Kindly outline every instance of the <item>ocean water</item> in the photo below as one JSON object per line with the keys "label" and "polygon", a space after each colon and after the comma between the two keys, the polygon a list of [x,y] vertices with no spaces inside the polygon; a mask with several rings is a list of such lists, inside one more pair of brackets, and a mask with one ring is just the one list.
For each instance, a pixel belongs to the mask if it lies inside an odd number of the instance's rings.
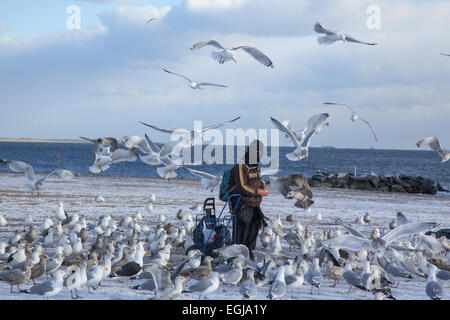
{"label": "ocean water", "polygon": [[[436,152],[425,150],[391,150],[367,149],[309,148],[309,159],[295,162],[288,160],[285,155],[292,151],[292,147],[280,147],[278,151],[279,155],[279,173],[275,176],[282,177],[292,174],[304,174],[308,177],[319,171],[329,173],[341,173],[354,172],[356,167],[356,174],[364,176],[372,172],[381,175],[390,175],[396,173],[400,173],[412,176],[420,176],[438,181],[445,189],[450,189],[450,161],[441,164],[441,158]],[[92,144],[82,143],[39,143],[17,142],[0,142],[0,159],[7,159],[24,161],[32,165],[36,173],[47,173],[58,168],[57,153],[59,152],[61,157],[59,168],[66,169],[82,174],[91,174],[88,168],[92,163]],[[139,160],[135,162],[123,162],[112,165],[109,169],[99,175],[138,176],[158,177],[155,167],[150,167]],[[216,164],[203,164],[188,167],[218,175],[222,175],[225,169],[232,165]],[[181,168],[177,170],[178,176],[194,177],[191,173]],[[5,166],[0,166],[0,172],[9,171]],[[235,147],[234,154],[235,162],[238,154]],[[224,158],[224,162],[226,158],[226,150],[223,150]],[[268,147],[268,156],[271,157],[271,151]]]}

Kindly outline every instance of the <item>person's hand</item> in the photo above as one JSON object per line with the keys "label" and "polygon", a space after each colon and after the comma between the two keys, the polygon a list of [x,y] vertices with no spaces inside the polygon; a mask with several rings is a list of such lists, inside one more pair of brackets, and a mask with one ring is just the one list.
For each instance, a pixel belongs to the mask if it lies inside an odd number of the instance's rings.
{"label": "person's hand", "polygon": [[259,195],[263,197],[267,196],[269,193],[267,189],[258,189],[258,195]]}

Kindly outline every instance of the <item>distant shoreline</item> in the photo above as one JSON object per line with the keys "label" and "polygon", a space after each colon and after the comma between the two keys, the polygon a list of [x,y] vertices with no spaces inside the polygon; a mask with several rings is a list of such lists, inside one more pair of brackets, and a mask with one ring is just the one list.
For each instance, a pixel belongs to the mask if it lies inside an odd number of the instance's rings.
{"label": "distant shoreline", "polygon": [[[41,143],[89,143],[91,142],[81,139],[49,139],[27,138],[0,138],[0,142],[18,142]],[[309,147],[312,149],[318,149],[351,150],[365,150],[388,151],[410,151],[435,152],[431,150],[413,149],[376,149],[372,147],[370,148],[351,148],[345,147],[323,146],[316,147]],[[157,144],[163,145],[168,142],[153,142]],[[283,145],[282,147],[290,147],[287,145]],[[206,146],[207,144],[203,144]],[[271,147],[270,145],[267,147]]]}
{"label": "distant shoreline", "polygon": [[0,138],[0,142],[22,142],[43,143],[90,143],[90,142],[79,139],[80,140],[72,139],[43,139],[23,138]]}

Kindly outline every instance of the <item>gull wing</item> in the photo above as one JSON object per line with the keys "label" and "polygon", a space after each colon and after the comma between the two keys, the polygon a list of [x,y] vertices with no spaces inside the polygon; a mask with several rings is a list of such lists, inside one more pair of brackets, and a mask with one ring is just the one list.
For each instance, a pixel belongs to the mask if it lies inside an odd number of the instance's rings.
{"label": "gull wing", "polygon": [[51,176],[53,175],[65,181],[68,181],[74,178],[77,174],[69,170],[59,169],[57,170],[55,170],[49,173],[44,179],[45,180]]}
{"label": "gull wing", "polygon": [[160,148],[154,143],[151,141],[147,135],[146,133],[145,135],[145,139],[151,151],[155,153],[159,153],[160,152]]}
{"label": "gull wing", "polygon": [[372,127],[368,121],[359,116],[358,112],[357,114],[352,108],[351,109],[348,105],[340,103],[339,103],[326,102],[322,104],[329,105],[339,105],[347,107],[351,112],[357,115],[360,119],[366,123],[373,134],[376,141],[378,142],[377,136],[376,135]]}
{"label": "gull wing", "polygon": [[178,76],[183,78],[189,82],[192,82],[192,80],[180,74],[175,73],[170,71],[163,68],[162,70],[168,73]]}
{"label": "gull wing", "polygon": [[418,233],[424,231],[426,231],[432,228],[437,225],[436,223],[432,222],[420,222],[418,223],[409,223],[401,225],[381,237],[381,239],[385,241],[387,245],[392,242],[401,237],[406,235]]}
{"label": "gull wing", "polygon": [[358,40],[353,37],[349,35],[345,34],[345,40],[349,42],[353,42],[358,43],[369,45],[377,45],[377,43],[370,43]]}
{"label": "gull wing", "polygon": [[366,240],[351,234],[346,234],[348,235],[344,235],[327,240],[322,241],[323,244],[333,248],[333,247],[346,249],[349,250],[354,251],[358,251],[363,247],[367,248],[370,247],[371,243],[369,240]]}
{"label": "gull wing", "polygon": [[435,151],[442,152],[442,149],[439,142],[438,138],[434,137],[428,137],[418,141],[416,144],[419,148],[424,147],[428,147]]}
{"label": "gull wing", "polygon": [[14,172],[25,173],[25,174],[30,181],[35,181],[35,175],[33,167],[29,164],[21,161],[11,160],[0,160],[0,163],[4,163],[10,170]]}
{"label": "gull wing", "polygon": [[318,22],[317,22],[314,27],[314,31],[318,33],[321,33],[329,35],[334,35],[338,34],[336,32],[325,28]]}
{"label": "gull wing", "polygon": [[211,179],[212,180],[217,178],[216,176],[202,171],[196,170],[186,167],[183,168],[187,170],[197,176],[201,178]]}
{"label": "gull wing", "polygon": [[119,144],[116,138],[110,137],[104,137],[106,138],[101,138],[101,142],[103,146],[111,146],[115,149],[119,149]]}
{"label": "gull wing", "polygon": [[298,141],[296,138],[296,137],[292,131],[290,130],[280,122],[274,118],[272,117],[271,116],[271,120],[274,125],[281,131],[287,135],[292,141],[294,145],[295,148],[299,148],[300,146]]}
{"label": "gull wing", "polygon": [[237,50],[241,49],[248,53],[250,55],[259,62],[267,67],[269,67],[274,68],[273,63],[268,56],[267,56],[258,49],[253,47],[245,46],[239,46],[241,47],[237,47],[230,49],[233,50]]}
{"label": "gull wing", "polygon": [[170,277],[170,272],[168,268],[164,266],[154,263],[149,263],[146,267],[146,271],[147,271],[151,273],[155,284],[156,292],[162,290],[168,286],[173,285],[171,280]]}
{"label": "gull wing", "polygon": [[199,86],[214,86],[228,88],[228,86],[223,85],[219,84],[209,83],[205,82],[201,82],[203,83],[198,83]]}
{"label": "gull wing", "polygon": [[338,105],[347,107],[350,111],[356,114],[357,114],[354,110],[347,105],[346,104],[338,103],[330,102],[326,102],[322,104],[329,105]]}
{"label": "gull wing", "polygon": [[193,50],[203,48],[204,46],[211,45],[219,49],[224,50],[226,49],[220,44],[220,43],[215,40],[205,40],[207,41],[202,41],[195,44],[189,49]]}
{"label": "gull wing", "polygon": [[363,234],[357,230],[345,224],[344,224],[342,220],[338,218],[330,218],[334,221],[345,228],[345,229],[353,235],[357,237],[362,239],[363,240],[367,240],[367,237]]}
{"label": "gull wing", "polygon": [[229,121],[226,121],[215,125],[207,126],[209,127],[202,128],[201,132],[204,132],[211,129],[215,129],[223,126],[226,124],[234,122],[241,118],[240,116],[236,118]]}
{"label": "gull wing", "polygon": [[361,120],[367,124],[367,125],[370,129],[373,134],[376,141],[377,143],[378,141],[377,137],[372,127],[368,121],[360,117]]}
{"label": "gull wing", "polygon": [[187,134],[191,133],[187,130],[185,129],[177,129],[163,128],[156,126],[144,123],[145,122],[139,122],[142,124],[149,127],[162,132],[166,133],[170,133],[170,134],[174,133],[183,134]]}
{"label": "gull wing", "polygon": [[130,162],[136,161],[138,157],[134,148],[129,150],[122,149],[118,149],[113,152],[110,157],[112,163],[116,163],[125,161]]}

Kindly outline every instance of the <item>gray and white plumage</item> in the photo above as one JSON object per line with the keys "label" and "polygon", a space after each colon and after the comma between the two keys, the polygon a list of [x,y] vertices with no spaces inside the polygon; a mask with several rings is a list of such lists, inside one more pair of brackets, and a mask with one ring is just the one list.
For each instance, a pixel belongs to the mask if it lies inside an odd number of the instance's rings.
{"label": "gray and white plumage", "polygon": [[233,264],[233,268],[227,272],[220,275],[220,280],[225,284],[231,284],[235,286],[241,280],[243,273],[242,266],[244,262],[244,260],[239,257],[234,259]]}
{"label": "gray and white plumage", "polygon": [[207,278],[199,281],[195,284],[189,287],[189,290],[199,293],[199,300],[203,296],[205,299],[208,294],[217,290],[220,284],[219,277],[219,273],[215,272],[214,272]]}
{"label": "gray and white plumage", "polygon": [[33,167],[29,164],[25,162],[14,160],[0,159],[0,164],[3,164],[7,166],[11,171],[15,172],[24,173],[28,179],[28,180],[33,181],[37,180],[36,179]]}
{"label": "gray and white plumage", "polygon": [[268,297],[272,300],[273,299],[280,298],[280,299],[285,295],[287,288],[285,280],[285,265],[281,265],[278,271],[275,279],[271,285],[270,290],[269,288],[269,293]]}
{"label": "gray and white plumage", "polygon": [[371,125],[368,121],[363,118],[358,114],[351,108],[348,105],[340,103],[328,102],[323,103],[326,105],[338,105],[347,107],[352,113],[351,116],[352,123],[353,122],[359,119],[363,121],[368,126],[372,133],[377,143],[378,141],[377,137]]}
{"label": "gray and white plumage", "polygon": [[246,274],[247,272],[247,277],[248,279],[242,282],[239,290],[240,294],[245,298],[243,299],[252,299],[256,296],[257,292],[257,287],[255,283],[254,276],[255,270],[251,269],[247,269]]}
{"label": "gray and white plumage", "polygon": [[194,175],[200,177],[201,183],[204,188],[211,191],[212,192],[219,186],[222,180],[222,177],[213,175],[199,170],[195,170],[184,166],[183,168],[185,169]]}
{"label": "gray and white plumage", "polygon": [[440,144],[439,139],[435,137],[428,137],[418,141],[416,144],[418,148],[428,147],[433,150],[438,152],[438,153],[442,158],[441,164],[442,163],[448,161],[450,158],[450,151],[448,150],[443,149]]}
{"label": "gray and white plumage", "polygon": [[116,150],[110,155],[111,163],[128,162],[133,162],[137,160],[138,159],[138,155],[136,151],[136,148],[133,148],[129,149],[118,149]]}
{"label": "gray and white plumage", "polygon": [[319,44],[331,44],[337,41],[349,42],[353,42],[358,43],[369,45],[375,45],[378,43],[370,43],[358,40],[351,36],[347,34],[343,34],[336,31],[330,30],[325,28],[318,22],[317,22],[314,27],[314,31],[320,34],[324,34],[324,36],[320,36],[317,40]]}
{"label": "gray and white plumage", "polygon": [[287,127],[281,122],[272,117],[271,118],[272,123],[281,131],[289,137],[294,147],[294,151],[286,155],[287,158],[292,161],[298,161],[308,157],[308,148],[312,137],[319,132],[329,124],[325,122],[329,117],[329,114],[325,113],[315,115],[309,118],[307,125],[304,129],[299,135],[292,130]]}
{"label": "gray and white plumage", "polygon": [[183,164],[181,159],[171,160],[173,159],[167,158],[163,158],[162,160],[163,166],[156,168],[156,170],[159,176],[164,179],[168,179],[175,178],[177,175],[176,170]]}
{"label": "gray and white plumage", "polygon": [[115,149],[119,149],[119,145],[118,140],[112,137],[108,137],[93,139],[88,138],[84,137],[80,137],[81,139],[89,141],[93,143],[94,145],[92,155],[93,159],[95,159],[95,154],[99,153],[100,149],[103,147],[107,147],[111,146]]}
{"label": "gray and white plumage", "polygon": [[210,45],[221,51],[212,51],[211,56],[221,64],[226,62],[232,60],[237,63],[235,54],[238,50],[242,50],[249,54],[256,60],[265,66],[273,68],[274,67],[272,61],[262,52],[258,49],[254,47],[245,46],[241,46],[232,48],[224,48],[220,43],[215,40],[205,40],[207,41],[202,41],[195,44],[189,49],[194,50],[202,48],[205,46]]}
{"label": "gray and white plumage", "polygon": [[320,288],[320,285],[323,280],[323,277],[320,271],[319,263],[319,259],[318,258],[314,258],[313,263],[313,268],[310,269],[305,275],[305,279],[311,286],[311,293],[313,287]]}
{"label": "gray and white plumage", "polygon": [[187,77],[180,74],[175,73],[170,71],[166,69],[163,69],[163,71],[167,72],[167,73],[175,75],[180,77],[188,81],[189,82],[189,86],[193,89],[203,89],[202,86],[215,86],[220,87],[227,88],[227,86],[219,84],[204,82],[202,82],[198,83],[192,80]]}
{"label": "gray and white plumage", "polygon": [[178,277],[176,276],[172,277],[168,268],[164,266],[157,264],[148,265],[146,270],[151,273],[155,287],[154,291],[155,295],[151,299],[164,300],[168,299],[172,299],[176,297],[181,293],[182,289],[182,285],[186,279],[183,277]]}
{"label": "gray and white plumage", "polygon": [[430,299],[435,300],[441,300],[443,295],[443,289],[441,285],[436,281],[436,275],[435,275],[437,267],[433,265],[431,265],[428,274],[428,278],[425,290]]}
{"label": "gray and white plumage", "polygon": [[37,179],[33,168],[30,164],[20,161],[2,159],[4,160],[0,160],[0,164],[4,164],[10,169],[14,172],[20,172],[25,173],[27,179],[33,183],[31,184],[24,185],[33,191],[38,191],[43,188],[45,182],[50,176],[55,176],[65,181],[68,181],[79,175],[69,170],[59,169],[51,172],[41,179]]}
{"label": "gray and white plumage", "polygon": [[249,250],[247,246],[240,244],[234,244],[234,245],[222,247],[214,250],[213,252],[218,254],[223,258],[226,260],[230,258],[238,257],[240,255],[244,256],[245,260],[249,258]]}
{"label": "gray and white plumage", "polygon": [[356,272],[352,270],[352,267],[350,263],[346,264],[343,274],[341,275],[350,286],[350,290],[352,286],[353,287],[356,287],[362,290],[366,290],[361,280],[361,278]]}
{"label": "gray and white plumage", "polygon": [[35,294],[45,297],[49,297],[53,296],[57,294],[62,290],[63,284],[63,277],[65,273],[66,272],[62,270],[58,270],[53,273],[53,279],[45,281],[39,284],[37,284],[24,291],[24,292],[28,293]]}
{"label": "gray and white plumage", "polygon": [[436,272],[436,277],[441,280],[448,281],[446,280],[450,280],[450,271],[444,270],[440,270]]}

